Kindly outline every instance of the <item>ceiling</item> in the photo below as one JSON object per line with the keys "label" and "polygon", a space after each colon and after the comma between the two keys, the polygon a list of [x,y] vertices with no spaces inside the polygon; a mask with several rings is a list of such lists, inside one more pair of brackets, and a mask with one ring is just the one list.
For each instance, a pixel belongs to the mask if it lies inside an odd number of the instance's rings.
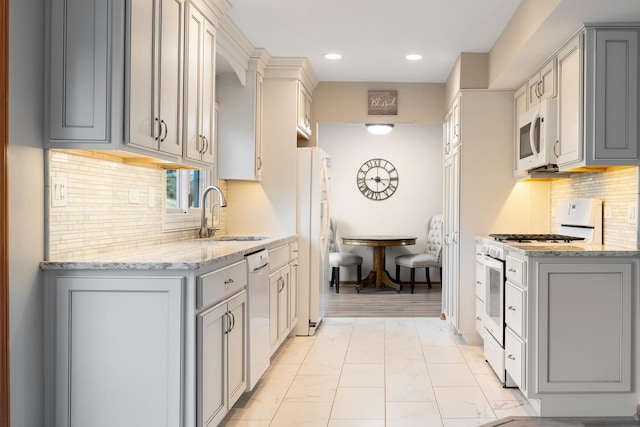
{"label": "ceiling", "polygon": [[[445,82],[460,52],[488,52],[517,8],[520,0],[288,0],[230,0],[232,7],[230,18],[256,48],[264,48],[273,56],[307,58],[320,81],[434,82]],[[336,51],[342,55],[342,59],[335,61],[324,59],[323,54]],[[419,61],[407,61],[404,56],[410,53],[420,53],[424,58]]]}
{"label": "ceiling", "polygon": [[[229,17],[256,48],[265,48],[272,57],[306,57],[320,81],[415,82],[445,83],[460,52],[489,52],[521,2],[555,4],[553,11],[544,24],[523,43],[523,51],[512,58],[506,70],[495,83],[503,87],[512,87],[572,34],[583,22],[626,21],[640,22],[640,0],[374,0],[229,0],[232,7]],[[335,61],[326,60],[323,55],[329,51],[342,54],[342,59]],[[419,61],[408,61],[403,57],[410,53],[420,53],[424,58]]]}

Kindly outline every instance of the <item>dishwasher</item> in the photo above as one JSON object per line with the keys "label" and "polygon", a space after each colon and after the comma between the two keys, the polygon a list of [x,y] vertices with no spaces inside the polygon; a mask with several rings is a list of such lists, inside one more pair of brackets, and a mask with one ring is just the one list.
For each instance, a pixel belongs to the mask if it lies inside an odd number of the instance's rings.
{"label": "dishwasher", "polygon": [[265,249],[245,256],[247,262],[248,274],[247,294],[248,324],[247,378],[247,391],[252,391],[259,380],[270,364],[270,344],[269,339],[270,335],[269,322],[269,252]]}

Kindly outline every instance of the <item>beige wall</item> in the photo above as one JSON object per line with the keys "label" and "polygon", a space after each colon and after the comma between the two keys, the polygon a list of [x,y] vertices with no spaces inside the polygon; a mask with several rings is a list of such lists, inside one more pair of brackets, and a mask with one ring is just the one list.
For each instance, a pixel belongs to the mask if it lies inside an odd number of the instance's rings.
{"label": "beige wall", "polygon": [[445,90],[445,104],[446,110],[450,106],[454,99],[461,89],[484,89],[488,88],[488,66],[489,58],[488,53],[476,53],[462,52],[458,58],[447,80]]}
{"label": "beige wall", "polygon": [[[330,122],[355,123],[378,122],[429,124],[440,123],[444,122],[445,85],[440,83],[378,83],[344,82],[322,82],[314,89],[313,96],[312,121],[316,129],[317,123]],[[398,90],[398,116],[367,116],[367,96],[368,90]],[[312,140],[308,142],[298,142],[302,146],[317,146],[315,131]]]}
{"label": "beige wall", "polygon": [[[514,87],[513,82],[507,79],[503,82],[501,74],[507,69],[520,68],[522,72],[529,73],[534,71],[534,66],[542,64],[542,58],[528,58],[524,52],[529,41],[553,12],[560,4],[562,0],[522,0],[520,5],[492,48],[489,57],[489,87],[496,88]],[[549,53],[560,46],[549,46]]]}

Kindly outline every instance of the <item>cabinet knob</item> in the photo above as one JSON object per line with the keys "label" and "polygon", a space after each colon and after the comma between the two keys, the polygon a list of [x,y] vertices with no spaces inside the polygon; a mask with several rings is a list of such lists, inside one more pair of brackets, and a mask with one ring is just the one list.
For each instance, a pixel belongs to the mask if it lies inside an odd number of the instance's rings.
{"label": "cabinet knob", "polygon": [[511,354],[510,354],[506,357],[512,360],[516,360],[515,356],[514,356]]}
{"label": "cabinet knob", "polygon": [[229,278],[225,280],[224,283],[225,285],[229,284],[234,283],[234,280],[231,278]]}
{"label": "cabinet knob", "polygon": [[476,281],[477,286],[478,285],[481,285],[483,283],[480,281]]}
{"label": "cabinet knob", "polygon": [[517,271],[515,269],[511,268],[509,268],[508,271],[511,272],[515,273]]}
{"label": "cabinet knob", "polygon": [[482,319],[479,315],[478,317],[477,315],[476,320],[481,321]]}
{"label": "cabinet knob", "polygon": [[513,306],[509,306],[507,309],[511,311],[514,311],[515,313],[516,310]]}

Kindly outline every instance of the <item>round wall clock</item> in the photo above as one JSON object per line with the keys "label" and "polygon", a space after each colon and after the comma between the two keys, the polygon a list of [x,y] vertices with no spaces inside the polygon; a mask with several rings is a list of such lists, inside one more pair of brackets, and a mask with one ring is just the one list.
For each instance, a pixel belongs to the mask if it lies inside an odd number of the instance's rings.
{"label": "round wall clock", "polygon": [[393,164],[386,160],[377,158],[366,161],[357,172],[357,184],[359,189],[364,196],[372,200],[384,200],[390,197],[396,191],[398,184],[398,173]]}

